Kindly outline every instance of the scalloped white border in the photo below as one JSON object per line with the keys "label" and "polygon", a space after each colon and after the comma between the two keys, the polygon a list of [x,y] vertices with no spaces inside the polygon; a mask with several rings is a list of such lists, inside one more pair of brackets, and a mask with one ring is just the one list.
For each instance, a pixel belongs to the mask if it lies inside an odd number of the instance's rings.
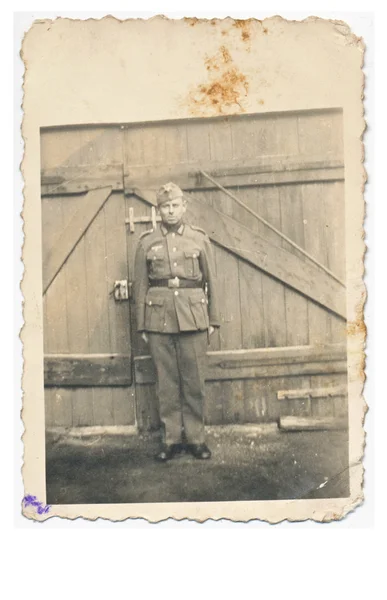
{"label": "scalloped white border", "polygon": [[[364,437],[362,422],[365,406],[361,396],[364,333],[361,326],[361,313],[364,300],[363,263],[364,244],[362,240],[364,171],[361,164],[362,146],[360,139],[364,128],[361,95],[364,83],[361,68],[362,42],[341,22],[332,23],[324,20],[312,18],[303,23],[287,22],[279,18],[265,21],[265,25],[274,26],[283,44],[293,28],[319,27],[319,39],[325,36],[328,47],[334,38],[338,53],[335,60],[348,60],[348,70],[355,69],[355,83],[353,89],[342,90],[345,121],[346,202],[347,206],[348,308],[349,320],[353,322],[355,334],[349,338],[350,384],[351,409],[350,413],[351,431],[350,451],[353,465],[351,472],[351,499],[218,503],[192,503],[140,505],[56,506],[49,516],[99,518],[119,520],[131,517],[143,517],[151,521],[159,521],[167,518],[204,520],[226,518],[241,521],[260,518],[274,523],[285,519],[327,521],[342,517],[362,502],[362,460]],[[25,458],[23,473],[26,490],[44,500],[44,439],[43,426],[41,301],[39,291],[41,276],[40,248],[39,173],[38,157],[39,139],[38,126],[79,121],[75,115],[75,108],[69,113],[55,111],[55,105],[44,106],[46,122],[42,123],[36,114],[38,95],[49,91],[45,84],[33,88],[39,76],[39,63],[34,61],[34,32],[41,26],[37,25],[30,30],[23,45],[24,57],[27,63],[26,92],[24,103],[26,114],[23,124],[26,153],[23,163],[23,173],[26,181],[24,214],[26,241],[23,252],[26,271],[22,286],[25,302],[24,312],[26,323],[21,336],[24,344],[25,368],[23,378],[24,399],[23,418],[26,428],[24,436]],[[186,117],[181,105],[177,107],[172,104],[158,106],[154,115],[155,106],[144,101],[143,97],[138,99],[142,112],[149,110],[149,115],[145,118],[131,112],[124,116],[101,118],[111,105],[103,101],[97,118],[88,122],[131,121],[171,118],[171,114]],[[252,50],[249,55],[238,59],[238,66],[246,72],[254,68]],[[135,35],[135,28],[144,27],[145,23],[131,20],[120,24],[121,31],[128,26],[131,35]],[[320,107],[310,103],[303,90],[303,105],[287,103],[281,109]],[[259,112],[258,98],[251,92],[248,98],[248,112]],[[200,23],[200,33],[209,49],[211,42],[208,33],[209,23]],[[168,27],[169,22],[158,17],[150,20],[145,26]],[[187,89],[199,74],[192,69],[183,73],[191,80],[183,82]],[[64,23],[62,19],[50,25],[52,32]],[[112,18],[98,23],[109,30]],[[277,79],[278,90],[283,94],[283,81]],[[174,22],[174,27],[185,27],[184,23]],[[40,28],[39,42],[43,41],[44,35]],[[24,516],[33,517],[27,511]],[[281,110],[277,105],[272,110]],[[78,80],[77,89],[82,85]],[[342,82],[336,81],[339,88]]]}

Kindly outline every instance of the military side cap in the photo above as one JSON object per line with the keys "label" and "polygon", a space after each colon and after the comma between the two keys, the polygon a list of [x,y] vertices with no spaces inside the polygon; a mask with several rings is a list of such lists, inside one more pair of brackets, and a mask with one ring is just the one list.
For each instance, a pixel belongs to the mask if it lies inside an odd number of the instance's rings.
{"label": "military side cap", "polygon": [[160,205],[165,202],[173,200],[177,198],[183,198],[183,192],[175,183],[170,182],[165,184],[161,187],[157,193],[157,204]]}

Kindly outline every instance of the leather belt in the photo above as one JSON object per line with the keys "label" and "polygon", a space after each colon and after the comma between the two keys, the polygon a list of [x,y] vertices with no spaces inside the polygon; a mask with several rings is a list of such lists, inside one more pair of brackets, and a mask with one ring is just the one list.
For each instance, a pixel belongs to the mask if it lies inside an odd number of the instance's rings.
{"label": "leather belt", "polygon": [[197,281],[185,279],[181,279],[176,277],[172,279],[155,279],[149,280],[150,287],[157,287],[178,288],[203,288],[203,281]]}

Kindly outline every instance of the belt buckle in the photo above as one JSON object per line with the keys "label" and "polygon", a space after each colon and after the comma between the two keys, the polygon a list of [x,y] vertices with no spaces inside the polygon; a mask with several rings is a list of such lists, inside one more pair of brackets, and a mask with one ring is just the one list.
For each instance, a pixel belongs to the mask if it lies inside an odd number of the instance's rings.
{"label": "belt buckle", "polygon": [[171,288],[179,288],[180,286],[180,279],[176,276],[175,278],[171,279],[168,280],[168,287]]}

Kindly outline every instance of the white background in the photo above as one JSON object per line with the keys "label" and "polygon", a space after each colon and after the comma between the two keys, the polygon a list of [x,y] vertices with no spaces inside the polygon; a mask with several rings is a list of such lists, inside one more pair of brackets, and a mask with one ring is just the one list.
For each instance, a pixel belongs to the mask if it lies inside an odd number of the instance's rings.
{"label": "white background", "polygon": [[[383,179],[386,137],[386,55],[385,10],[375,2],[325,2],[320,6],[305,2],[291,2],[292,12],[282,3],[255,10],[255,2],[204,1],[186,2],[182,8],[177,1],[129,3],[68,1],[66,11],[54,11],[51,2],[35,2],[38,11],[16,15],[12,32],[12,11],[29,11],[28,2],[17,2],[2,11],[2,111],[2,156],[1,283],[2,418],[1,445],[1,531],[8,565],[0,579],[3,598],[129,598],[241,598],[249,597],[276,598],[369,598],[373,600],[386,597],[384,570],[386,563],[386,453],[386,390],[383,375],[387,368],[385,357],[386,313],[386,203]],[[140,520],[115,524],[100,520],[96,522],[51,519],[43,524],[31,522],[20,515],[20,504],[23,492],[20,474],[23,448],[20,440],[23,430],[19,415],[21,406],[20,378],[22,365],[21,346],[16,335],[22,324],[19,284],[22,273],[20,260],[21,234],[22,182],[18,169],[22,154],[20,134],[23,65],[18,55],[22,36],[34,19],[67,16],[74,18],[101,17],[107,13],[121,18],[149,16],[160,13],[177,18],[184,16],[211,17],[263,18],[274,14],[293,19],[301,19],[311,15],[345,20],[366,43],[365,70],[366,76],[365,105],[368,128],[366,135],[366,164],[369,180],[366,191],[367,210],[366,237],[368,251],[366,260],[368,299],[366,310],[366,323],[368,328],[366,397],[370,410],[366,420],[367,442],[365,461],[365,503],[342,521],[325,525],[310,523],[285,523],[273,526],[263,523],[236,524],[228,522],[209,522],[202,524],[168,521],[154,526]],[[136,10],[140,5],[144,12],[122,12],[123,8]]]}

